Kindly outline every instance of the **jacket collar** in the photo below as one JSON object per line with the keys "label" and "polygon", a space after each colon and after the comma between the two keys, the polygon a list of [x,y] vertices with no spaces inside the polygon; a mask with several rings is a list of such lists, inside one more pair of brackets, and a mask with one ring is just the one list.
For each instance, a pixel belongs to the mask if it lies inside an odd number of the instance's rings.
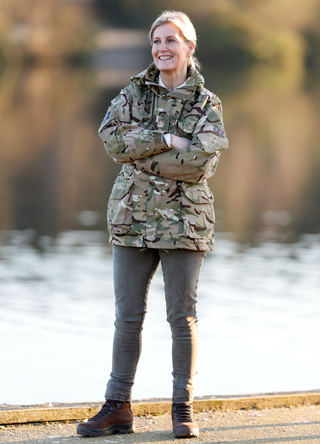
{"label": "jacket collar", "polygon": [[[188,73],[188,79],[184,85],[174,90],[167,93],[167,96],[181,99],[188,100],[192,99],[196,90],[197,90],[201,93],[204,88],[204,77],[195,69],[189,66]],[[149,67],[139,74],[135,76],[131,77],[131,81],[141,86],[152,86],[156,88],[168,91],[163,87],[159,85],[158,81],[160,72],[153,63]]]}

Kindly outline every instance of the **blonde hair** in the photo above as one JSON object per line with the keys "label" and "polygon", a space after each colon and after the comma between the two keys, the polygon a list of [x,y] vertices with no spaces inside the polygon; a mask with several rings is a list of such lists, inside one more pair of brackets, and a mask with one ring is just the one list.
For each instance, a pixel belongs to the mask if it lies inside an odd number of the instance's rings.
{"label": "blonde hair", "polygon": [[[184,13],[180,11],[176,11],[166,10],[161,13],[153,23],[149,32],[149,39],[152,46],[153,44],[153,35],[156,28],[167,23],[171,23],[176,26],[179,30],[183,39],[188,43],[193,43],[196,49],[197,37],[195,29],[191,21],[188,16]],[[201,68],[200,62],[196,58],[192,53],[188,60],[188,66],[191,66],[196,69],[200,70]]]}

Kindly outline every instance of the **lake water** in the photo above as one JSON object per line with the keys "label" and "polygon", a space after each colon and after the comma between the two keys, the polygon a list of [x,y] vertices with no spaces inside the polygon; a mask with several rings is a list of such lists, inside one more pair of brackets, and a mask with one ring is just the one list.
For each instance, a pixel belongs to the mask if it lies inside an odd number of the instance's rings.
{"label": "lake water", "polygon": [[[0,378],[0,404],[29,404],[49,402],[103,401],[105,386],[110,372],[114,311],[112,272],[112,253],[104,232],[76,231],[64,232],[55,237],[44,236],[40,238],[40,250],[32,247],[32,230],[2,232],[0,247],[0,333],[1,355]],[[216,251],[208,254],[203,266],[198,294],[200,348],[196,396],[236,394],[319,389],[320,357],[320,303],[319,299],[320,279],[320,235],[303,235],[295,244],[263,243],[255,247],[240,246],[226,236],[218,238]],[[165,319],[162,273],[159,268],[150,287],[148,314],[144,326],[143,349],[133,393],[133,399],[171,396],[171,343],[169,327]]]}

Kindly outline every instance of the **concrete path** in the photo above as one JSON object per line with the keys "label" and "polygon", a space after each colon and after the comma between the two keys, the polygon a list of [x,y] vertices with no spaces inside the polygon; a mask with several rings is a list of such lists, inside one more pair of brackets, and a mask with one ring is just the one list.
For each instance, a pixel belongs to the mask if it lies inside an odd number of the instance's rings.
{"label": "concrete path", "polygon": [[[196,411],[195,418],[199,425],[200,431],[199,438],[182,440],[184,444],[191,443],[239,444],[314,443],[320,444],[320,391],[285,394],[270,394],[219,398],[211,397],[195,400],[194,405]],[[0,405],[0,443],[60,444],[117,443],[121,444],[140,443],[158,443],[165,444],[175,441],[171,431],[171,419],[169,413],[172,404],[166,400],[150,400],[133,403],[133,410],[135,415],[136,433],[128,435],[114,435],[98,438],[86,438],[76,434],[76,426],[83,418],[92,416],[101,408],[99,403],[84,404],[65,404],[34,406],[12,406]]]}

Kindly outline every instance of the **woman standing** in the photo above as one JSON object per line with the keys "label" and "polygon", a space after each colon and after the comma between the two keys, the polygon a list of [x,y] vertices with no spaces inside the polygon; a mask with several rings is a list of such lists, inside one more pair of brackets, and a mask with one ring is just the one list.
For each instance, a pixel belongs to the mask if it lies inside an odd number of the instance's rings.
{"label": "woman standing", "polygon": [[159,263],[161,261],[165,286],[167,317],[172,333],[173,388],[172,403],[173,434],[177,438],[198,436],[199,430],[193,419],[192,406],[198,344],[196,305],[198,279],[205,252],[214,249],[214,221],[213,196],[206,181],[216,170],[221,151],[228,148],[228,141],[223,127],[221,103],[218,97],[204,88],[204,81],[197,69],[197,62],[193,55],[196,45],[195,28],[183,12],[165,11],[154,21],[149,34],[152,47],[153,64],[139,75],[132,77],[132,82],[113,100],[98,131],[109,155],[117,162],[123,165],[112,190],[108,206],[108,227],[113,248],[115,301],[115,330],[113,348],[112,370],[105,395],[106,401],[99,413],[87,422],[78,425],[77,433],[89,436],[101,436],[113,433],[130,433],[134,431],[133,416],[130,405],[132,387],[141,350],[141,332],[146,310],[149,285]]}

